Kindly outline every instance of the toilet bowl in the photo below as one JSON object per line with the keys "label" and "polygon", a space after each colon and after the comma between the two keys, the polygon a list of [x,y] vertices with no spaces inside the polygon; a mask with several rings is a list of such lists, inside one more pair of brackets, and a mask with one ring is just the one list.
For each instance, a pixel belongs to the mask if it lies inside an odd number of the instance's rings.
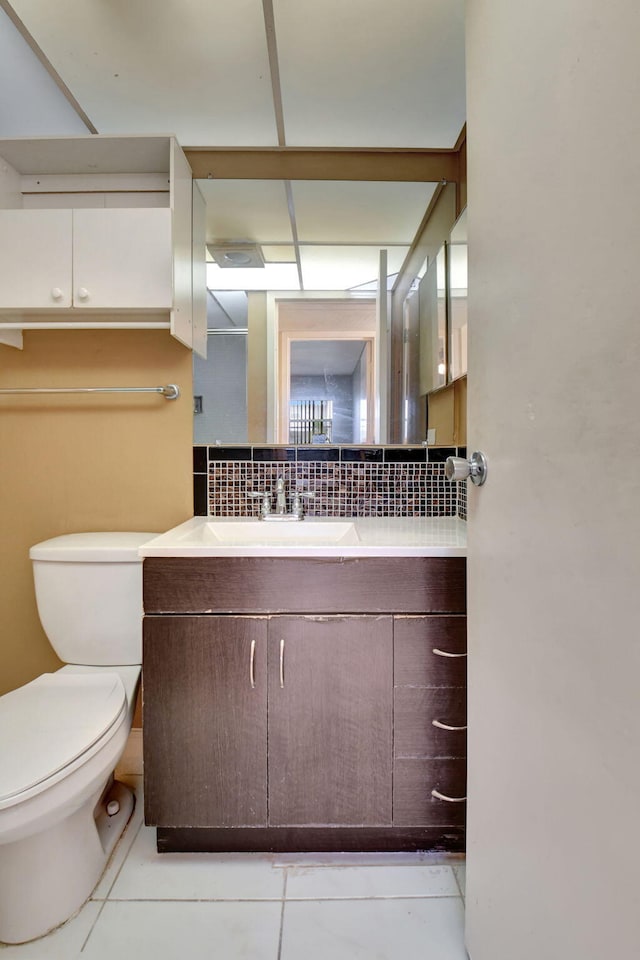
{"label": "toilet bowl", "polygon": [[42,936],[74,915],[91,895],[132,812],[134,800],[130,790],[113,779],[113,771],[126,745],[132,722],[141,670],[142,564],[137,555],[138,546],[153,535],[152,534],[76,534],[47,541],[31,548],[40,621],[62,660],[71,653],[74,661],[0,698],[0,941],[19,944]]}

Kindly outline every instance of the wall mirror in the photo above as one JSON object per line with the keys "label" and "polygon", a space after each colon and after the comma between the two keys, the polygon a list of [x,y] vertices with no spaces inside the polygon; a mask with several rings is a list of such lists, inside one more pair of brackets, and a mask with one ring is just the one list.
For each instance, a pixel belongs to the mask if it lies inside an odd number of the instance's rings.
{"label": "wall mirror", "polygon": [[[297,442],[372,443],[384,438],[379,400],[381,378],[387,376],[383,328],[377,327],[381,300],[388,307],[388,295],[407,258],[438,184],[419,182],[225,180],[197,180],[206,203],[208,358],[194,358],[194,392],[196,396],[195,443],[293,442],[293,435],[305,438]],[[266,385],[265,422],[257,427],[251,411],[251,390],[262,375]],[[295,336],[287,328],[294,302],[314,314],[313,327]],[[380,250],[386,250],[386,276],[379,282]],[[351,311],[369,316],[353,329]],[[406,442],[417,442],[409,428],[403,432]],[[321,420],[333,422],[322,430]]]}

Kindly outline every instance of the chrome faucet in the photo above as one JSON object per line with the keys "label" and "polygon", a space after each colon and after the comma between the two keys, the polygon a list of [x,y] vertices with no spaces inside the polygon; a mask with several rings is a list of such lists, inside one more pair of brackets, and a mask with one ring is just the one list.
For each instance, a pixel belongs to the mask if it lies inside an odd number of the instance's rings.
{"label": "chrome faucet", "polygon": [[301,489],[300,487],[296,488],[293,498],[291,512],[287,513],[287,504],[285,482],[283,477],[278,477],[275,485],[276,503],[275,509],[272,513],[271,506],[272,501],[270,493],[266,491],[254,491],[247,494],[249,498],[255,499],[260,498],[262,502],[260,512],[262,520],[304,520],[304,515],[302,503],[303,498],[311,499],[315,497],[315,493]]}
{"label": "chrome faucet", "polygon": [[283,515],[287,513],[287,508],[284,478],[278,476],[275,489],[276,495],[276,508],[275,513],[278,515]]}

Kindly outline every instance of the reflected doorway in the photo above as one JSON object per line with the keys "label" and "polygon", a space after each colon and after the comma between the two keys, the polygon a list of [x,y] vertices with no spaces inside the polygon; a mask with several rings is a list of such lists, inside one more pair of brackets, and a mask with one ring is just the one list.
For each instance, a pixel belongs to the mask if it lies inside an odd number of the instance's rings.
{"label": "reflected doorway", "polygon": [[280,302],[278,306],[277,376],[278,444],[366,444],[375,442],[375,373],[376,323],[375,302],[369,301],[310,301]]}

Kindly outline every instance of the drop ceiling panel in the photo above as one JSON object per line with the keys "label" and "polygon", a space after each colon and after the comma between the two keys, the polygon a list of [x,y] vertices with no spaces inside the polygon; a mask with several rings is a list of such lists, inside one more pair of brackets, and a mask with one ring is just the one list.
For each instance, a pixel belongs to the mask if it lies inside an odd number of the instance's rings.
{"label": "drop ceiling panel", "polygon": [[392,3],[373,3],[369,0],[274,0],[274,5],[286,140],[289,146],[358,146],[453,147],[465,121],[464,0],[396,0]]}
{"label": "drop ceiling panel", "polygon": [[285,189],[283,181],[255,180],[198,180],[198,184],[206,202],[207,216],[206,236],[208,241],[239,241],[292,243],[292,233]]}
{"label": "drop ceiling panel", "polygon": [[411,243],[436,188],[435,184],[423,183],[330,181],[294,181],[292,187],[299,241],[367,243]]}
{"label": "drop ceiling panel", "polygon": [[[378,247],[353,246],[355,247],[305,246],[300,248],[301,261],[304,289],[308,291],[319,290],[346,290],[374,280],[378,276],[379,252]],[[410,247],[392,247],[388,249],[388,274],[394,274],[399,270]]]}
{"label": "drop ceiling panel", "polygon": [[65,0],[12,0],[13,8],[100,133],[173,133],[182,145],[277,145],[277,138],[261,0],[234,0],[230,3],[179,0],[108,2]]}
{"label": "drop ceiling panel", "polygon": [[287,262],[291,263],[296,261],[295,248],[293,245],[262,245],[262,250],[265,262]]}

